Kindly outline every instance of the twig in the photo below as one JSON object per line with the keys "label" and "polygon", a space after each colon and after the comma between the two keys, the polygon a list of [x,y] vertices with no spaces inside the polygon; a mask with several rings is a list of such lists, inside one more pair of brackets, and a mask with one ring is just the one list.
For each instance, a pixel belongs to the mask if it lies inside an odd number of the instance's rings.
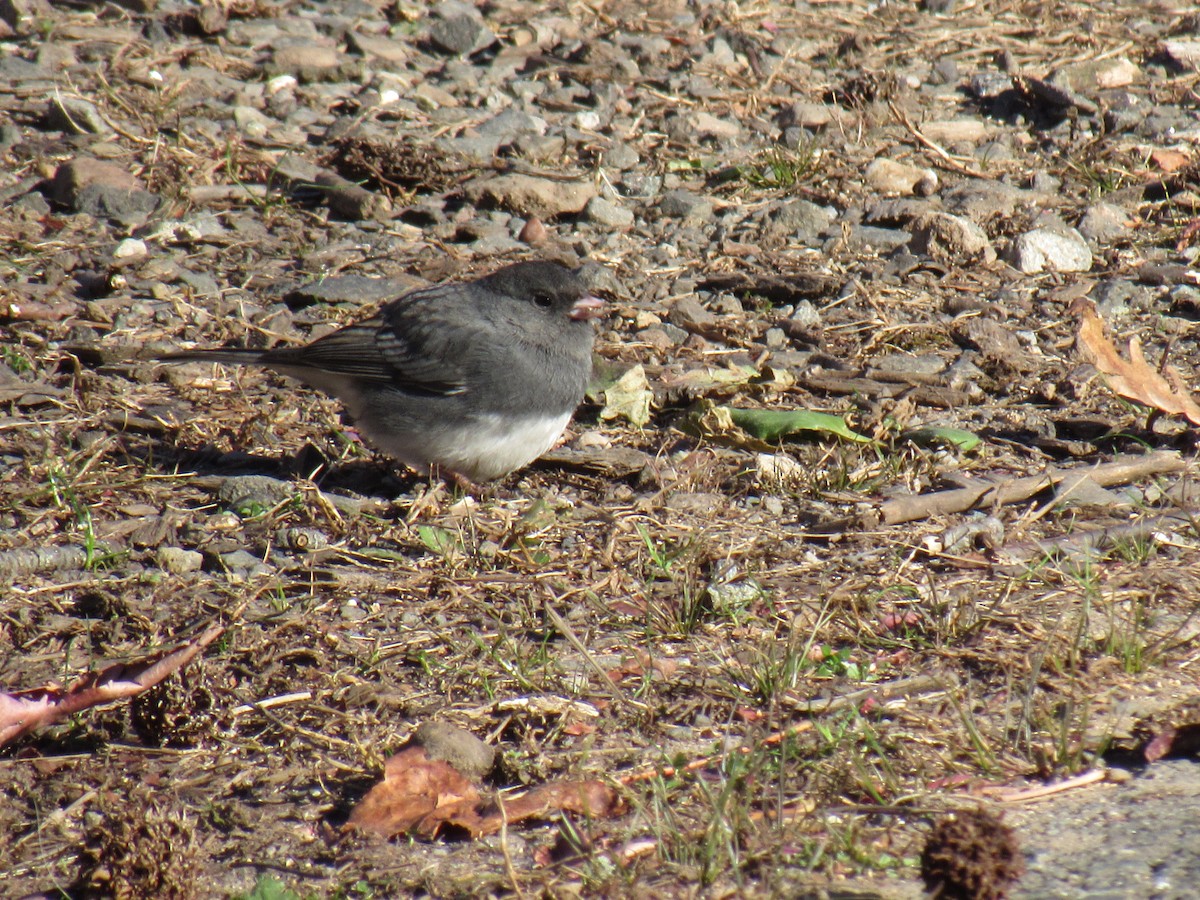
{"label": "twig", "polygon": [[629,697],[603,667],[596,660],[577,635],[573,629],[553,607],[548,601],[544,606],[545,613],[558,632],[580,653],[591,668],[598,673],[603,681],[607,686],[612,697],[617,700],[644,710],[649,708],[646,704]]}
{"label": "twig", "polygon": [[[755,748],[743,746],[708,756],[695,759],[681,767],[667,766],[649,771],[626,775],[619,779],[619,783],[626,786],[656,778],[668,778],[694,771],[723,761],[735,753],[748,756]],[[760,748],[782,743],[786,739],[810,730],[813,726],[812,721],[804,721],[783,730],[767,736],[757,743],[756,747]]]}
{"label": "twig", "polygon": [[979,481],[962,488],[895,499],[881,504],[877,512],[883,524],[896,524],[983,507],[1006,505],[1028,499],[1046,489],[1087,477],[1102,487],[1129,483],[1154,475],[1167,474],[1183,470],[1186,464],[1178,454],[1166,450],[1140,456],[1126,456],[1106,464],[1099,464],[1089,469],[1052,469],[1042,474],[1003,481]]}
{"label": "twig", "polygon": [[499,834],[499,841],[507,875],[513,891],[518,900],[524,900],[524,894],[521,888],[511,855],[508,840],[508,820],[507,809],[502,795],[498,793],[495,800],[501,816],[501,826]]}
{"label": "twig", "polygon": [[1159,532],[1186,526],[1195,526],[1199,510],[1173,512],[1146,518],[1136,522],[1074,533],[1049,539],[1026,541],[1004,546],[1002,554],[1006,561],[1020,562],[1034,556],[1044,556],[1064,554],[1076,556],[1110,547],[1119,542],[1151,538]]}
{"label": "twig", "polygon": [[800,701],[785,695],[783,699],[794,709],[801,712],[814,715],[835,712],[845,708],[860,706],[862,702],[873,699],[884,702],[891,700],[897,697],[948,690],[947,679],[936,675],[919,675],[887,683],[878,684],[837,697],[823,700]]}
{"label": "twig", "polygon": [[237,706],[230,710],[230,715],[236,716],[255,711],[312,699],[312,691],[299,691]]}
{"label": "twig", "polygon": [[894,101],[889,101],[889,106],[892,112],[916,140],[940,158],[945,166],[959,173],[984,180],[992,181],[996,179],[981,171],[958,161],[939,145],[927,137],[911,122],[906,113],[897,106]]}
{"label": "twig", "polygon": [[1085,773],[1051,784],[1020,790],[999,789],[985,792],[1001,803],[1015,803],[1028,802],[1070,790],[1109,780],[1108,771],[1103,769],[1095,769]]}

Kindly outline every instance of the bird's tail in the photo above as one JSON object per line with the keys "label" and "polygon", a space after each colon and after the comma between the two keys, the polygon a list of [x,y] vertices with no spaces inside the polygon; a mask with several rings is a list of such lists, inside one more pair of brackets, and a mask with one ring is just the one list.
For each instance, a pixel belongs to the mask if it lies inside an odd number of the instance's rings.
{"label": "bird's tail", "polygon": [[234,364],[261,364],[265,362],[266,351],[254,349],[224,348],[202,349],[179,351],[164,354],[156,357],[159,361],[175,362],[192,361],[215,362]]}

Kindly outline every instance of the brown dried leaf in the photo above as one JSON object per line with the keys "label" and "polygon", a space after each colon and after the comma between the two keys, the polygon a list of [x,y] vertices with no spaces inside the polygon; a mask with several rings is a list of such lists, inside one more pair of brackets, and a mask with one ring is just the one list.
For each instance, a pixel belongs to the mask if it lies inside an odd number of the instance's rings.
{"label": "brown dried leaf", "polygon": [[385,764],[384,780],[373,787],[354,808],[347,822],[347,827],[354,827],[388,836],[419,830],[432,838],[449,816],[461,816],[464,810],[474,809],[481,797],[474,785],[447,762],[429,759],[423,747],[411,746],[389,758]]}
{"label": "brown dried leaf", "polygon": [[90,673],[81,677],[66,690],[56,685],[12,693],[0,693],[0,747],[41,726],[51,724],[84,709],[137,695],[157,684],[189,662],[224,632],[224,626],[213,626],[193,641],[135,663],[113,665],[97,673]]}
{"label": "brown dried leaf", "polygon": [[504,825],[532,818],[546,819],[560,812],[571,812],[591,818],[607,818],[621,815],[627,806],[615,788],[596,780],[551,782],[535,788],[518,797],[504,800],[502,809],[498,806],[486,810],[476,825],[475,837],[498,833]]}
{"label": "brown dried leaf", "polygon": [[1120,396],[1173,415],[1183,415],[1194,424],[1200,425],[1200,407],[1187,392],[1177,371],[1172,367],[1164,366],[1161,373],[1150,366],[1141,350],[1139,341],[1135,338],[1130,339],[1128,350],[1129,360],[1124,359],[1109,339],[1105,336],[1103,323],[1092,301],[1081,298],[1073,303],[1070,311],[1079,317],[1077,348],[1081,356],[1107,377],[1110,388]]}
{"label": "brown dried leaf", "polygon": [[1161,171],[1167,173],[1172,173],[1188,165],[1190,159],[1188,155],[1177,150],[1165,149],[1159,149],[1151,152],[1149,156],[1150,162]]}
{"label": "brown dried leaf", "polygon": [[1200,751],[1200,722],[1190,721],[1162,729],[1143,746],[1143,755],[1147,762],[1153,762],[1168,756],[1183,757],[1197,755]]}
{"label": "brown dried leaf", "polygon": [[531,818],[546,818],[559,812],[572,812],[591,817],[610,817],[624,812],[625,803],[615,789],[599,781],[553,782],[533,789],[518,797],[498,803],[485,803],[474,786],[446,762],[429,760],[422,747],[412,746],[391,757],[386,763],[384,780],[373,787],[353,810],[346,827],[355,827],[387,836],[409,833],[431,840],[447,827],[459,829],[476,838],[498,833],[505,825]]}

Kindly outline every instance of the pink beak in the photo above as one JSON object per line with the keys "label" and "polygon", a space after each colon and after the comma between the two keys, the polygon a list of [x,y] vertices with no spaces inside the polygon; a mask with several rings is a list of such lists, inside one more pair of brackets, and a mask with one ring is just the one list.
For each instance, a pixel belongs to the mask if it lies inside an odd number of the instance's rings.
{"label": "pink beak", "polygon": [[583,296],[574,303],[569,312],[569,317],[575,320],[588,320],[598,317],[605,306],[605,302],[602,298],[589,294]]}

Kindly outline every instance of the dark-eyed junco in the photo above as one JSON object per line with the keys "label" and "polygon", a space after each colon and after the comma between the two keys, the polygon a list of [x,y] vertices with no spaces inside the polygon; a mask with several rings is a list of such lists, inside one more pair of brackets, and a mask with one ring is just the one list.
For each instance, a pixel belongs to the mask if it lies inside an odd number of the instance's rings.
{"label": "dark-eyed junco", "polygon": [[242,349],[189,350],[162,356],[164,360],[197,360],[262,365],[316,387],[343,402],[360,431],[381,450],[423,473],[438,469],[471,480],[497,479],[529,463],[550,449],[561,436],[584,395],[592,365],[593,328],[588,320],[596,316],[604,302],[590,295],[575,272],[555,262],[536,261],[513,264],[477,280],[413,290],[384,305],[374,317],[342,329],[304,346],[264,350]]}

